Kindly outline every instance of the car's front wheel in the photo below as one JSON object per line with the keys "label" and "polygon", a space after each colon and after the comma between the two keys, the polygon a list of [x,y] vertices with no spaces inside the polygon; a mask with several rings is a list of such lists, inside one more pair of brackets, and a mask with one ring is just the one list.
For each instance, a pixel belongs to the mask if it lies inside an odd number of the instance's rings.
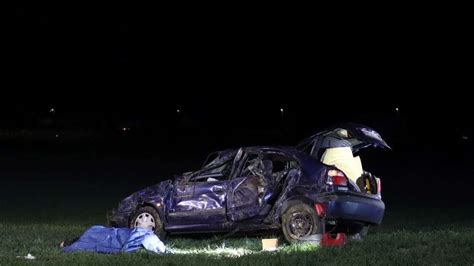
{"label": "car's front wheel", "polygon": [[152,231],[161,239],[165,238],[165,233],[163,229],[163,226],[156,209],[150,206],[145,206],[138,209],[134,214],[130,220],[129,228],[139,227],[144,228],[150,231]]}
{"label": "car's front wheel", "polygon": [[297,203],[289,207],[282,215],[282,230],[286,240],[291,243],[299,242],[303,238],[313,234],[319,233],[321,230],[321,225],[320,220],[316,214],[315,210],[308,205],[301,202],[302,203]]}

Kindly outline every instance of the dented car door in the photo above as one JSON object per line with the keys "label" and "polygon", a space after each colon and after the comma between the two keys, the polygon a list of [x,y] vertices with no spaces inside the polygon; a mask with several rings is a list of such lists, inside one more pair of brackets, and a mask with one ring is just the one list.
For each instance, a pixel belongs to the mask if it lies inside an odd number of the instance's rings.
{"label": "dented car door", "polygon": [[180,188],[179,186],[175,188],[172,198],[172,207],[168,213],[168,218],[169,222],[176,224],[205,223],[217,223],[225,221],[225,197],[227,185],[227,181],[216,181],[212,182],[193,182],[190,184]]}
{"label": "dented car door", "polygon": [[176,184],[172,194],[171,203],[171,207],[168,212],[168,219],[170,223],[177,224],[221,223],[226,221],[226,194],[229,181],[229,174],[232,167],[232,159],[217,163],[197,173],[181,183]]}
{"label": "dented car door", "polygon": [[265,214],[269,211],[265,209],[269,207],[262,201],[269,184],[267,178],[271,178],[271,172],[268,173],[265,168],[265,164],[260,154],[245,154],[232,176],[227,193],[227,216],[230,221],[239,221],[260,216]]}

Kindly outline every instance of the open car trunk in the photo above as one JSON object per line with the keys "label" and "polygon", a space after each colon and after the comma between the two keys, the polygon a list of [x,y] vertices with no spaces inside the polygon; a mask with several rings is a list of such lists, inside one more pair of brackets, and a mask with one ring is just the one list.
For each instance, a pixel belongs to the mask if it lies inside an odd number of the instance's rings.
{"label": "open car trunk", "polygon": [[364,148],[371,147],[390,148],[386,142],[382,138],[380,134],[371,128],[363,125],[352,123],[345,123],[331,127],[312,136],[304,140],[297,145],[297,148],[310,154],[320,160],[323,151],[328,148],[345,147],[350,147],[354,153],[355,153]]}
{"label": "open car trunk", "polygon": [[386,142],[382,138],[378,132],[366,126],[352,123],[347,123],[331,127],[304,140],[296,146],[297,148],[309,154],[323,163],[327,165],[333,166],[342,171],[351,184],[348,189],[369,194],[380,194],[381,185],[380,180],[362,168],[362,164],[359,156],[354,157],[354,153],[358,152],[362,149],[370,147],[390,148]]}

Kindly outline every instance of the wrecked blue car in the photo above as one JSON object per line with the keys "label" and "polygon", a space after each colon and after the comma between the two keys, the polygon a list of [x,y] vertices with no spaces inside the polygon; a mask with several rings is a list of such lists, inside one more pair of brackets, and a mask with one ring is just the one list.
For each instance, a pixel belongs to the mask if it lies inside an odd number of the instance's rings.
{"label": "wrecked blue car", "polygon": [[121,201],[117,209],[107,214],[110,225],[122,227],[143,227],[154,231],[161,239],[166,234],[250,231],[273,229],[281,230],[288,242],[295,242],[312,234],[327,232],[336,233],[357,234],[371,225],[378,225],[382,222],[385,206],[381,198],[381,180],[363,169],[359,157],[354,157],[361,149],[369,147],[390,148],[376,131],[366,126],[355,124],[344,124],[327,129],[310,137],[294,147],[250,147],[217,152],[210,155],[200,170],[183,174],[171,180],[164,181],[146,188],[131,195]]}

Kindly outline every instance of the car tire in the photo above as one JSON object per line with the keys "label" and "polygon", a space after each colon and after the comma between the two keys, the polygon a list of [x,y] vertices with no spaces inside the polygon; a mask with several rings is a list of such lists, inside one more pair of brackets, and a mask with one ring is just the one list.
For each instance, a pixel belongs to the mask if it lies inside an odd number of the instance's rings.
{"label": "car tire", "polygon": [[282,225],[282,230],[285,238],[287,242],[291,243],[295,243],[300,242],[303,238],[314,234],[321,233],[321,222],[314,209],[310,206],[301,202],[299,202],[292,205],[283,213],[281,217]]}
{"label": "car tire", "polygon": [[151,230],[158,236],[161,241],[166,237],[166,233],[163,228],[163,225],[161,221],[158,213],[156,209],[150,206],[145,206],[138,209],[134,214],[130,220],[129,227],[131,228],[138,227],[142,227]]}

